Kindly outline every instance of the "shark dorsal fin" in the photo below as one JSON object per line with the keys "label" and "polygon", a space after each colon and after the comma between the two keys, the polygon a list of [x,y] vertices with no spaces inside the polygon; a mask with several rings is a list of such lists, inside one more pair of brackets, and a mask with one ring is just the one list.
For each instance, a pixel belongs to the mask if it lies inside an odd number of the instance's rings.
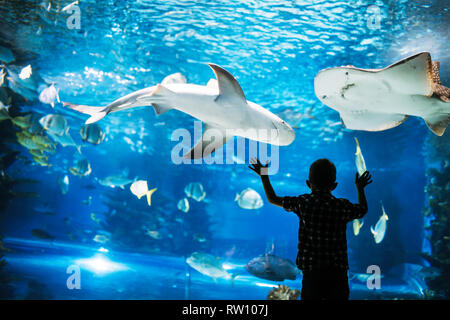
{"label": "shark dorsal fin", "polygon": [[392,88],[396,91],[404,94],[413,95],[420,95],[431,96],[433,93],[433,72],[430,54],[427,52],[422,52],[397,62],[379,71],[378,72],[389,85]]}
{"label": "shark dorsal fin", "polygon": [[217,65],[211,63],[207,65],[209,65],[215,73],[218,83],[219,91],[219,95],[225,97],[235,99],[237,98],[246,102],[246,98],[241,87],[236,79],[227,71],[221,67]]}

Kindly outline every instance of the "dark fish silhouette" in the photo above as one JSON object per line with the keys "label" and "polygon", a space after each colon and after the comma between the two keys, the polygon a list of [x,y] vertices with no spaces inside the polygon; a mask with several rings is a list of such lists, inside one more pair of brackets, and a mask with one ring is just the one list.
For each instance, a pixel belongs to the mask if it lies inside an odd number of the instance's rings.
{"label": "dark fish silhouette", "polygon": [[264,254],[266,255],[261,255],[251,260],[245,267],[248,272],[257,277],[264,279],[275,281],[283,281],[286,279],[295,280],[300,271],[294,263],[289,260],[270,254]]}
{"label": "dark fish silhouette", "polygon": [[31,232],[32,235],[37,238],[42,239],[48,240],[52,240],[55,238],[46,231],[41,229],[33,229]]}

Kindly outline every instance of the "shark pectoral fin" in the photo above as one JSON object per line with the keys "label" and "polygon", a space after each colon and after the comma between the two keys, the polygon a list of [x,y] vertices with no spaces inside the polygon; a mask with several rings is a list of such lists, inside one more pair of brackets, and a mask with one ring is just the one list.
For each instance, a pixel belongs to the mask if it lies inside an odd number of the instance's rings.
{"label": "shark pectoral fin", "polygon": [[219,89],[219,98],[223,97],[229,99],[238,99],[246,103],[246,98],[241,87],[238,82],[229,72],[217,65],[211,63],[207,65],[209,65],[214,72],[216,76]]}
{"label": "shark pectoral fin", "polygon": [[429,129],[435,134],[441,137],[444,133],[448,124],[450,123],[450,114],[432,114],[434,115],[428,117],[424,117],[425,122]]}
{"label": "shark pectoral fin", "polygon": [[136,100],[148,100],[154,108],[156,115],[159,115],[164,113],[172,109],[173,109],[173,107],[163,102],[169,97],[175,94],[174,92],[168,89],[164,86],[160,84],[158,84],[155,90],[149,94],[143,95],[142,96],[137,98]]}
{"label": "shark pectoral fin", "polygon": [[409,116],[402,114],[395,114],[379,113],[366,110],[359,110],[356,112],[340,112],[341,119],[344,125],[348,129],[354,130],[375,131],[381,131],[389,129],[397,126],[404,122]]}
{"label": "shark pectoral fin", "polygon": [[391,88],[396,91],[405,94],[413,94],[429,96],[433,95],[433,69],[429,52],[423,52],[402,60],[376,72],[383,80],[388,82]]}
{"label": "shark pectoral fin", "polygon": [[193,159],[197,159],[205,157],[209,155],[213,152],[221,148],[232,136],[227,136],[227,135],[224,129],[206,124],[204,133],[202,137],[192,149],[182,157],[184,158]]}
{"label": "shark pectoral fin", "polygon": [[162,104],[158,103],[158,104],[153,103],[152,105],[155,111],[155,114],[158,115],[162,114],[174,108],[166,104]]}

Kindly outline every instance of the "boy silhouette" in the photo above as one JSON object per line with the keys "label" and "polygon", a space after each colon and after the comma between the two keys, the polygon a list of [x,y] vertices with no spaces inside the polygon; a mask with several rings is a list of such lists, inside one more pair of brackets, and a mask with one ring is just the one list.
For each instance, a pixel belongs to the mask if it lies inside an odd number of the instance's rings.
{"label": "boy silhouette", "polygon": [[349,288],[347,272],[348,268],[346,229],[347,223],[353,220],[362,218],[368,210],[364,189],[371,182],[371,176],[367,170],[360,176],[356,172],[355,183],[358,194],[358,204],[353,204],[347,199],[336,198],[330,193],[337,187],[336,176],[336,169],[333,163],[327,159],[316,160],[310,167],[309,178],[306,183],[311,190],[311,194],[305,194],[294,197],[289,196],[280,197],[275,194],[267,174],[268,162],[263,166],[258,159],[252,159],[250,168],[260,176],[269,203],[282,207],[287,211],[293,211],[299,218],[298,251],[296,262],[298,268],[302,270],[303,274],[301,300],[317,300],[322,299],[345,300],[349,299]]}

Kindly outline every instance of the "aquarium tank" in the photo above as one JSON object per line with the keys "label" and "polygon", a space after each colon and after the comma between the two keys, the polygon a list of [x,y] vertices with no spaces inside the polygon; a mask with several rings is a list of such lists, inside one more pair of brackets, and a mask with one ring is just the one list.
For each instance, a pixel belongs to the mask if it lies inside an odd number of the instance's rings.
{"label": "aquarium tank", "polygon": [[369,211],[363,218],[347,223],[350,299],[449,299],[450,192],[449,139],[450,88],[450,2],[442,0],[269,1],[117,0],[1,0],[0,6],[0,298],[10,300],[36,299],[255,300],[300,300],[303,272],[296,267],[299,221],[296,214],[269,203],[259,176],[249,168],[252,157],[269,162],[268,175],[278,197],[311,193],[306,183],[311,163],[325,157],[336,165],[338,184],[332,195],[358,203],[354,173],[369,171],[374,181],[365,188]]}

